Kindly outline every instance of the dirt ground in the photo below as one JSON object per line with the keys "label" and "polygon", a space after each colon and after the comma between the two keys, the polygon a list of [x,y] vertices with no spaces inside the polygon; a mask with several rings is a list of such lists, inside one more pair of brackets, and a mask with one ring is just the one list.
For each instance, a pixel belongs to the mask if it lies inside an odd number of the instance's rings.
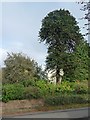
{"label": "dirt ground", "polygon": [[0,102],[0,112],[2,116],[12,115],[16,115],[25,113],[26,111],[26,113],[29,112],[34,112],[37,110],[35,108],[39,106],[39,107],[44,105],[44,103],[42,99],[37,100],[33,99],[34,100],[16,100],[10,101],[6,103]]}

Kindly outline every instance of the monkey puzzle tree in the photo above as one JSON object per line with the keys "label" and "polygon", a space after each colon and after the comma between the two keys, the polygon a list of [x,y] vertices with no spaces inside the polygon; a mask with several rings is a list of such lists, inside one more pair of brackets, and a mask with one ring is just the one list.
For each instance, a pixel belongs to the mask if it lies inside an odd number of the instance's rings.
{"label": "monkey puzzle tree", "polygon": [[47,44],[48,52],[47,50],[48,54],[48,55],[46,59],[46,69],[50,70],[55,69],[56,71],[56,83],[59,83],[60,77],[60,69],[63,69],[65,63],[65,59],[67,59],[66,56],[67,53],[71,53],[75,50],[75,46],[78,44],[79,44],[83,37],[82,36],[80,32],[79,26],[77,25],[77,21],[75,19],[70,13],[68,10],[60,9],[61,10],[56,10],[51,12],[42,20],[42,24],[41,28],[39,32],[40,42],[45,42],[46,46]]}

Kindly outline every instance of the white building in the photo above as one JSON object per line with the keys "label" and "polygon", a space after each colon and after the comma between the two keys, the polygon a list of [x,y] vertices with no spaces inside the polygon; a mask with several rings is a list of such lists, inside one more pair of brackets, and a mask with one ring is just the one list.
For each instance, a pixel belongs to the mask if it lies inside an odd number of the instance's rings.
{"label": "white building", "polygon": [[[47,71],[47,74],[49,82],[52,83],[56,84],[56,70],[55,69],[53,70]],[[60,69],[60,83],[62,79],[62,78],[64,74],[64,73],[63,69]]]}

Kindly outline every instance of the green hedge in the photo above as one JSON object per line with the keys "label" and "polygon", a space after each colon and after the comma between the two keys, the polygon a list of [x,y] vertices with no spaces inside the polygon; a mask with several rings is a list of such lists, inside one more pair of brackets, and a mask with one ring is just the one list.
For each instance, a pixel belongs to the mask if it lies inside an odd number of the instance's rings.
{"label": "green hedge", "polygon": [[88,103],[88,98],[87,98],[82,95],[62,95],[58,96],[52,96],[54,97],[51,96],[44,99],[45,103],[49,105],[63,105],[75,103],[81,104],[79,103]]}
{"label": "green hedge", "polygon": [[[75,102],[76,98],[78,102],[80,97],[80,101],[82,99],[82,102],[84,98],[81,97],[86,94],[90,93],[90,88],[89,91],[88,90],[88,85],[86,80],[86,82],[82,81],[84,82],[77,82],[79,81],[74,82],[70,82],[64,81],[60,84],[56,85],[48,83],[44,82],[46,81],[40,80],[36,81],[36,82],[33,80],[26,80],[26,81],[21,83],[15,84],[7,84],[3,85],[2,90],[2,101],[5,102],[9,101],[10,100],[27,99],[33,99],[33,98],[35,99],[42,98],[53,99],[58,102],[59,100],[59,99],[68,104],[69,102],[69,100],[71,104],[72,103],[71,100],[73,101],[74,100]],[[48,98],[48,96],[56,96],[56,98],[52,97]],[[74,95],[77,95],[77,97],[75,96],[75,100],[73,94]],[[64,101],[61,99],[65,99]],[[59,97],[58,99],[58,95]],[[61,101],[60,103],[62,103]],[[68,96],[70,97],[67,97]],[[57,98],[57,101],[56,99]],[[68,100],[68,103],[67,102]]]}
{"label": "green hedge", "polygon": [[2,101],[5,102],[9,102],[7,101],[11,100],[23,99],[24,86],[20,84],[6,84],[8,85],[4,85],[2,88]]}

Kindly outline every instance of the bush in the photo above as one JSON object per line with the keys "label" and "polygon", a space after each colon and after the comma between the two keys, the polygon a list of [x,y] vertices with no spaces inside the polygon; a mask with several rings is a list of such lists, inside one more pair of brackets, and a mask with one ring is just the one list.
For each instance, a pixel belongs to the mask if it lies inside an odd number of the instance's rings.
{"label": "bush", "polygon": [[64,94],[66,93],[67,94],[88,94],[89,90],[88,92],[88,82],[86,81],[78,82],[80,81],[72,82],[64,81],[59,85],[57,85],[55,91],[57,96],[57,94]]}
{"label": "bush", "polygon": [[[65,81],[63,82],[59,85],[56,86],[55,92],[56,96],[58,94],[66,94],[64,93],[68,94],[71,94],[73,91],[73,87],[72,83]],[[73,82],[73,84],[74,84],[74,83]]]}
{"label": "bush", "polygon": [[[61,84],[54,85],[54,84],[47,83],[46,81],[42,80],[35,81],[33,80],[27,80],[17,84],[16,83],[14,84],[7,84],[3,85],[2,92],[2,101],[4,102],[8,102],[9,100],[26,99],[31,99],[36,98],[34,99],[43,98],[47,99],[46,98],[46,97],[51,101],[55,101],[55,105],[57,102],[57,105],[59,101],[62,104],[66,103],[68,104],[70,100],[71,104],[74,100],[79,101],[79,98],[81,102],[81,98],[83,102],[83,98],[82,98],[78,97],[79,96],[90,93],[90,88],[88,92],[88,86],[87,81],[79,82],[78,81],[74,82],[63,81]],[[53,97],[48,98],[50,96],[56,96],[52,98]],[[54,104],[54,103],[51,102],[51,104]],[[74,97],[73,95],[75,95],[75,99]],[[76,98],[76,94],[77,96],[77,99]],[[72,99],[71,97],[72,95]],[[60,101],[59,99],[60,97]],[[88,101],[90,101],[89,99]]]}
{"label": "bush", "polygon": [[88,84],[85,84],[81,82],[79,83],[75,83],[74,87],[73,85],[74,91],[73,92],[77,94],[88,94]]}
{"label": "bush", "polygon": [[36,86],[37,86],[42,97],[48,95],[48,84],[46,84],[46,82],[42,80],[38,80],[40,81],[36,81]]}
{"label": "bush", "polygon": [[41,97],[40,93],[38,88],[36,87],[28,86],[30,87],[26,87],[24,90],[24,99],[35,99],[33,98],[37,99]]}
{"label": "bush", "polygon": [[23,99],[23,96],[24,86],[20,84],[6,84],[8,85],[4,85],[2,88],[2,101],[5,102],[9,102],[7,101],[11,100]]}
{"label": "bush", "polygon": [[2,101],[2,95],[0,95],[0,101]]}
{"label": "bush", "polygon": [[58,95],[60,96],[56,96],[52,97],[53,96],[45,98],[44,100],[46,104],[51,105],[63,105],[75,103],[81,104],[79,103],[88,103],[88,101],[85,97],[77,95]]}
{"label": "bush", "polygon": [[85,83],[83,82],[78,83],[78,81],[74,82],[63,81],[61,84],[53,85],[55,84],[45,83],[45,81],[36,81],[36,86],[39,88],[40,92],[42,95],[42,96],[46,97],[45,96],[55,95],[66,94],[70,95],[71,94],[87,94],[88,92],[88,86],[86,81]]}
{"label": "bush", "polygon": [[40,93],[42,97],[53,95],[55,94],[56,85],[48,83],[47,83],[44,81],[38,81],[37,80],[36,85],[39,89]]}
{"label": "bush", "polygon": [[26,80],[22,81],[21,85],[22,84],[25,86],[23,87],[35,86],[35,80],[33,79],[31,80]]}

